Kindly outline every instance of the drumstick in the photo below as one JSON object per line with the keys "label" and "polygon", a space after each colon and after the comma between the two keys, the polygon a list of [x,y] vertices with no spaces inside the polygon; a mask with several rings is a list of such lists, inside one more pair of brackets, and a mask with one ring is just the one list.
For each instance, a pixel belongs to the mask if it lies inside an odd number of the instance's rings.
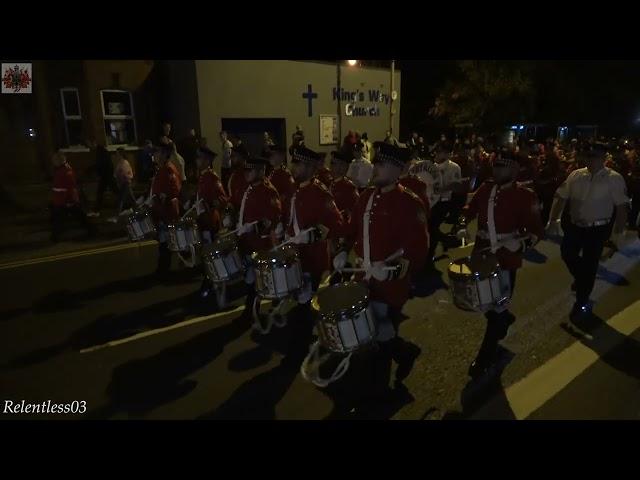
{"label": "drumstick", "polygon": [[195,203],[190,209],[186,211],[184,215],[183,215],[181,219],[184,219],[190,212],[196,208],[199,203],[203,201],[203,199],[200,199],[195,202]]}
{"label": "drumstick", "polygon": [[[343,272],[346,273],[352,273],[365,272],[368,270],[365,268],[344,268],[340,270],[337,270],[341,273]],[[382,268],[385,271],[390,271],[395,270],[398,268],[395,266],[387,266]]]}
{"label": "drumstick", "polygon": [[[531,238],[530,234],[525,236],[519,237],[515,237],[496,244],[496,250],[503,247],[509,242],[514,240],[521,241]],[[491,250],[491,246],[488,247],[480,250],[478,251],[482,252],[490,250]]]}
{"label": "drumstick", "polygon": [[[404,249],[401,248],[386,258],[383,262],[389,262],[394,260],[400,257],[404,254]],[[352,273],[365,272],[368,270],[365,268],[346,268],[340,269],[335,271],[334,273],[339,272]],[[386,271],[390,271],[395,270],[398,266],[387,266],[382,268]]]}
{"label": "drumstick", "polygon": [[[232,231],[227,232],[223,234],[219,235],[219,237],[223,237],[231,235],[237,233],[240,229],[240,227]],[[253,221],[255,222],[251,222],[247,225],[254,225],[258,223],[258,221]]]}
{"label": "drumstick", "polygon": [[304,234],[310,232],[314,230],[314,228],[313,227],[302,231],[297,235],[274,247],[272,250],[277,250],[282,247],[288,244],[293,242],[295,238],[302,234]]}

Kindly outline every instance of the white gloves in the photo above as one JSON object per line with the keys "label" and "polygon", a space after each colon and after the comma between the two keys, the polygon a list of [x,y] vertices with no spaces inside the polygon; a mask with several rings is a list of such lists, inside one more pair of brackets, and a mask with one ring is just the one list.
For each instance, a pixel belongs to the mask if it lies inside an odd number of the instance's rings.
{"label": "white gloves", "polygon": [[154,195],[150,195],[148,199],[144,202],[145,204],[146,205],[150,207],[151,206],[152,206]]}
{"label": "white gloves", "polygon": [[255,230],[255,223],[244,223],[246,224],[239,225],[237,228],[237,235],[240,236],[251,232]]}
{"label": "white gloves", "polygon": [[280,222],[279,222],[276,227],[274,232],[277,238],[282,238],[282,237],[284,233],[284,228],[282,223]]}
{"label": "white gloves", "polygon": [[457,238],[462,241],[463,240],[467,243],[469,243],[470,237],[470,236],[467,229],[465,228],[461,228],[463,229],[458,230],[456,234]]}
{"label": "white gloves", "polygon": [[391,275],[391,270],[385,269],[388,267],[385,262],[377,261],[372,264],[370,268],[367,272],[367,277],[372,277],[377,280],[382,282],[388,280]]}
{"label": "white gloves", "polygon": [[136,205],[139,206],[140,206],[145,203],[145,200],[143,195],[136,200]]}
{"label": "white gloves", "polygon": [[223,218],[223,226],[228,229],[231,228],[231,227],[233,223],[231,217],[228,215]]}
{"label": "white gloves", "polygon": [[342,251],[335,256],[333,260],[333,266],[334,270],[342,270],[345,266],[347,261],[348,255],[347,251]]}
{"label": "white gloves", "polygon": [[545,228],[546,233],[551,236],[562,236],[563,232],[561,227],[560,220],[550,220]]}

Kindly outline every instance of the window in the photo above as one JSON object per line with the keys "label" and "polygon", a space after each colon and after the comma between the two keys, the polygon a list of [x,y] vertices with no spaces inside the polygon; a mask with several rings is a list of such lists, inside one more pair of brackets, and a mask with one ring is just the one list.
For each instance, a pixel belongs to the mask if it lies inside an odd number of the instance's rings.
{"label": "window", "polygon": [[62,109],[64,119],[66,139],[68,146],[82,145],[84,140],[84,132],[78,90],[77,88],[64,88],[60,89]]}
{"label": "window", "polygon": [[120,90],[101,90],[101,101],[107,145],[124,145],[137,143],[135,117],[131,92]]}

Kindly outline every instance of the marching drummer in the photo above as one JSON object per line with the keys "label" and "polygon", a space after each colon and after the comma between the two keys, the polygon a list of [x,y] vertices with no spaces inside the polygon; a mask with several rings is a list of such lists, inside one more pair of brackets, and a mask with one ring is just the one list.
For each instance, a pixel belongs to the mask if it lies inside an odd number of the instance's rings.
{"label": "marching drummer", "polygon": [[158,164],[158,170],[153,180],[151,189],[152,213],[158,232],[159,248],[157,274],[163,276],[168,273],[171,263],[171,252],[167,244],[168,240],[167,225],[171,222],[179,219],[180,206],[178,197],[181,187],[181,180],[175,167],[169,160],[172,154],[172,146],[163,144],[159,146],[154,158]]}
{"label": "marching drummer", "polygon": [[296,190],[296,184],[286,164],[286,151],[282,146],[274,145],[270,147],[268,159],[273,169],[269,176],[269,180],[278,192],[283,208],[283,219],[286,223],[287,208],[290,204],[291,199]]}
{"label": "marching drummer", "polygon": [[293,150],[292,161],[292,171],[294,179],[299,185],[289,205],[287,234],[292,243],[297,244],[303,273],[305,280],[305,286],[298,297],[300,307],[300,318],[293,324],[297,330],[293,333],[292,347],[286,360],[296,363],[304,358],[311,340],[312,325],[309,313],[311,295],[318,289],[322,274],[331,268],[328,240],[336,239],[344,235],[344,225],[342,216],[330,192],[315,176],[318,165],[318,155],[313,151],[304,147],[299,147]]}
{"label": "marching drummer", "polygon": [[[542,237],[544,233],[538,201],[534,192],[517,184],[516,180],[520,166],[514,151],[503,149],[498,151],[493,164],[493,178],[484,182],[475,193],[470,202],[462,211],[467,222],[478,217],[478,228],[472,257],[482,251],[490,251],[496,255],[500,268],[509,272],[512,297],[515,285],[517,269],[521,267],[523,252],[529,246],[535,245]],[[487,324],[483,340],[477,356],[470,366],[468,373],[474,379],[484,374],[498,359],[498,342],[506,336],[509,327],[515,320],[515,316],[506,307],[496,308],[485,313]]]}
{"label": "marching drummer", "polygon": [[[361,194],[354,208],[351,222],[348,227],[348,237],[351,241],[358,262],[365,272],[357,275],[357,279],[365,281],[368,285],[370,297],[378,326],[378,339],[380,350],[377,359],[388,372],[392,358],[399,364],[395,382],[397,388],[409,373],[420,349],[397,336],[400,310],[410,295],[410,274],[419,271],[424,265],[429,245],[426,214],[424,204],[415,194],[399,184],[399,178],[409,160],[410,150],[381,142],[375,142],[374,147],[375,155],[373,161],[374,168],[372,180],[374,186],[367,189]],[[344,268],[347,258],[346,248],[334,258],[333,265],[336,270]],[[381,381],[388,381],[388,376],[382,375]]]}
{"label": "marching drummer", "polygon": [[[196,162],[199,174],[196,204],[198,227],[202,235],[203,243],[211,243],[217,233],[221,228],[221,218],[228,201],[221,182],[219,178],[214,172],[212,168],[213,161],[217,155],[212,151],[206,147],[202,147],[198,150]],[[206,297],[210,292],[213,285],[205,275],[200,292],[201,296]]]}
{"label": "marching drummer", "polygon": [[[349,166],[353,160],[353,155],[351,151],[332,151],[331,169],[333,180],[330,187],[330,191],[334,197],[337,206],[342,215],[345,225],[350,222],[353,209],[359,197],[358,189],[354,183],[346,176]],[[330,252],[332,257],[343,248],[345,242],[345,238],[340,238],[330,243]],[[331,283],[337,283],[343,280],[341,275],[335,274],[331,279]]]}
{"label": "marching drummer", "polygon": [[240,252],[244,255],[246,264],[248,266],[245,276],[245,281],[249,287],[246,304],[249,308],[253,303],[256,297],[255,288],[255,273],[251,265],[251,253],[273,249],[277,229],[282,230],[281,217],[282,208],[278,192],[265,176],[265,169],[269,162],[266,158],[250,157],[245,161],[244,174],[248,186],[244,192],[241,201],[236,228],[239,239]]}
{"label": "marching drummer", "polygon": [[[231,155],[232,169],[227,186],[227,191],[230,205],[236,213],[240,210],[242,200],[244,193],[249,185],[245,178],[244,166],[246,161],[249,157],[249,153],[244,145],[234,147]],[[231,218],[230,209],[226,209],[223,219],[223,226],[228,229],[233,228],[234,223]]]}

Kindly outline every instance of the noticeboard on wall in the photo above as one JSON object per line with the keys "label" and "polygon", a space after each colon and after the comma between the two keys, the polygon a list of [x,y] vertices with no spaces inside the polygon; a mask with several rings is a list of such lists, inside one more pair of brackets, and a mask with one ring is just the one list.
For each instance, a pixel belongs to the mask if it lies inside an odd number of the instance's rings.
{"label": "noticeboard on wall", "polygon": [[320,115],[319,118],[319,145],[335,145],[339,143],[337,127],[338,117],[337,115]]}

